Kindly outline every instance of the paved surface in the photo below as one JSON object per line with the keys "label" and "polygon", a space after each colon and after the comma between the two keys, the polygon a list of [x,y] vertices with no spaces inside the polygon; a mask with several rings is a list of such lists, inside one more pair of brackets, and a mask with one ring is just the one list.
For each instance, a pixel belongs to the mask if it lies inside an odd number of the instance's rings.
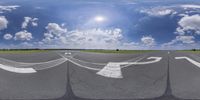
{"label": "paved surface", "polygon": [[[65,94],[66,89],[67,77],[67,70],[66,65],[64,62],[63,64],[53,68],[39,71],[37,73],[27,74],[22,74],[9,72],[4,70],[0,69],[0,99],[26,99],[24,100],[33,99],[41,99],[58,98]],[[40,62],[47,61],[59,58],[59,56],[54,53],[48,52],[50,53],[44,53],[24,54],[1,54],[0,57],[2,57],[13,60],[17,61],[28,62]]]}
{"label": "paved surface", "polygon": [[197,61],[200,62],[200,57],[198,55],[183,53],[179,53],[175,52],[171,54],[170,59],[170,78],[172,90],[173,95],[179,98],[190,99],[200,99],[200,68],[199,68],[186,60],[185,59],[181,60],[174,60],[174,57],[181,56],[185,56]]}
{"label": "paved surface", "polygon": [[[20,99],[27,100],[32,99],[37,100],[41,99],[46,100],[96,100],[94,99],[113,100],[117,99],[124,100],[148,99],[155,100],[165,100],[200,99],[200,68],[188,61],[184,59],[173,59],[176,57],[188,57],[195,61],[200,62],[200,56],[196,54],[184,53],[177,52],[173,51],[164,51],[140,54],[108,54],[90,53],[86,53],[75,51],[58,51],[54,52],[48,52],[28,54],[0,54],[0,57],[3,58],[19,62],[34,63],[42,62],[46,62],[62,58],[68,59],[70,55],[79,62],[67,61],[59,65],[55,66],[51,68],[41,70],[37,70],[37,73],[28,73],[24,74],[20,73],[15,73],[0,69],[0,99],[7,99],[11,100],[16,99]],[[131,65],[127,67],[121,69],[122,74],[124,78],[112,78],[95,74],[106,66],[107,62],[117,62],[128,61],[147,62],[153,59],[146,59],[149,57],[162,57],[161,61],[155,63],[138,65]],[[96,68],[98,70],[93,70],[83,67],[90,64],[87,63],[92,63],[90,67]],[[85,66],[81,66],[75,63],[84,63]],[[65,54],[67,52],[71,52],[71,55]],[[100,64],[97,68],[95,64]],[[45,66],[48,64],[44,64]]]}
{"label": "paved surface", "polygon": [[[148,54],[147,57],[154,56],[159,56],[163,57],[163,60],[157,63],[146,65],[141,65],[135,66],[133,65],[126,68],[122,69],[122,73],[124,78],[120,79],[116,79],[103,77],[96,74],[96,71],[93,71],[81,68],[71,63],[70,64],[69,63],[71,75],[70,73],[71,84],[74,94],[77,96],[85,98],[102,99],[122,99],[143,98],[152,98],[161,96],[164,92],[166,87],[167,61],[166,56],[168,55],[165,53],[157,53],[159,54],[151,53],[153,54]],[[127,56],[131,59],[131,55],[113,55],[110,56],[104,55],[103,56],[104,59],[98,57],[98,53],[95,57],[94,54],[84,54],[86,55],[81,54],[82,56],[82,60],[84,56],[87,60],[92,57],[97,59],[99,59],[95,61],[103,62],[110,61],[108,62],[119,61],[124,61],[128,59],[124,57]],[[110,59],[114,56],[114,60]],[[147,59],[143,59],[144,61]]]}

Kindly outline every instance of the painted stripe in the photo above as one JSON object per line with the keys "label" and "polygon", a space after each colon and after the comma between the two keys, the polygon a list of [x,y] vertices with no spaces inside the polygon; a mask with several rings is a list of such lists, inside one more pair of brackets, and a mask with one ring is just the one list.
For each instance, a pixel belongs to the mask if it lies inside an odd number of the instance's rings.
{"label": "painted stripe", "polygon": [[[149,64],[158,62],[163,58],[161,57],[150,57],[146,59],[154,59],[156,60],[145,62],[109,62],[103,69],[96,73],[97,74],[105,77],[114,78],[123,78],[121,70],[121,66],[120,68],[121,65],[126,65],[126,64],[130,65],[134,65],[132,64],[136,65]],[[138,61],[141,60],[140,58]]]}
{"label": "painted stripe", "polygon": [[96,73],[97,74],[105,77],[116,78],[123,78],[120,66],[120,64],[116,63],[108,63],[103,69]]}
{"label": "painted stripe", "polygon": [[37,71],[32,68],[18,68],[4,65],[0,64],[0,68],[7,71],[17,73],[36,73]]}
{"label": "painted stripe", "polygon": [[191,63],[195,65],[200,68],[200,63],[188,57],[175,57],[175,59],[185,59],[189,61]]}
{"label": "painted stripe", "polygon": [[[140,58],[133,62],[138,62],[145,58],[147,56],[144,56]],[[126,65],[121,67],[122,68],[128,67],[132,65],[133,64],[127,64],[126,62]]]}
{"label": "painted stripe", "polygon": [[102,70],[98,68],[93,68],[85,66],[82,65],[71,60],[66,58],[67,60],[80,67],[92,70],[96,70],[97,71]]}
{"label": "painted stripe", "polygon": [[[104,65],[104,66],[108,63],[99,63],[89,62],[77,59],[73,57],[69,57],[80,62],[93,64],[100,65]],[[66,56],[66,58],[67,58],[67,57]]]}
{"label": "painted stripe", "polygon": [[145,64],[149,64],[158,62],[163,58],[161,57],[150,57],[146,59],[155,59],[155,60],[144,62],[127,62],[127,64],[141,65]]}
{"label": "painted stripe", "polygon": [[[58,55],[59,55],[72,63],[80,67],[92,70],[99,71],[95,74],[100,75],[105,77],[114,78],[123,78],[121,70],[121,65],[127,65],[124,67],[128,67],[127,66],[135,64],[136,65],[149,64],[158,62],[163,58],[161,57],[150,57],[146,59],[154,59],[153,61],[141,62],[137,62],[141,60],[142,60],[142,59],[147,56],[144,56],[142,57],[133,62],[110,62],[106,65],[105,66],[105,67],[101,69],[99,68],[94,68],[86,66],[80,64],[73,60],[77,60],[81,62],[89,63],[91,62],[86,62],[78,59],[72,58],[74,57],[68,56],[71,58],[65,57],[65,56],[58,53]],[[96,63],[91,63],[91,64],[95,64],[100,65]],[[124,68],[123,66],[122,68]]]}

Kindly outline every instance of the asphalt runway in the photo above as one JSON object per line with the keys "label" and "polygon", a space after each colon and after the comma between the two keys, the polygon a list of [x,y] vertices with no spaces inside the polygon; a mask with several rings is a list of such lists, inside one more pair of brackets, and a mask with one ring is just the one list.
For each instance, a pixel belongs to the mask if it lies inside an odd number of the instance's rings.
{"label": "asphalt runway", "polygon": [[[33,73],[18,73],[18,69],[14,69],[14,72],[4,69],[0,69],[0,99],[3,100],[64,100],[184,100],[200,99],[200,63],[200,55],[173,51],[162,51],[145,53],[135,54],[112,54],[90,53],[75,51],[53,51],[49,52],[45,52],[28,54],[0,54],[0,58],[8,59],[15,62],[12,64],[23,65],[18,68],[22,68],[32,67],[35,72]],[[67,59],[58,64],[54,64],[53,60],[62,59]],[[7,62],[3,65],[11,66]],[[36,67],[43,67],[40,71]],[[53,64],[53,67],[49,68],[47,67]],[[0,59],[0,65],[3,60]]]}
{"label": "asphalt runway", "polygon": [[[164,93],[166,85],[167,62],[166,58],[167,54],[165,53],[160,53],[156,54],[152,53],[153,54],[148,54],[147,57],[154,55],[155,56],[161,56],[165,59],[157,63],[146,65],[139,65],[137,66],[133,65],[126,68],[122,69],[122,73],[124,78],[120,79],[107,78],[97,75],[96,72],[78,67],[72,63],[69,64],[71,73],[70,76],[72,89],[75,95],[79,97],[85,98],[96,99],[118,99],[149,98],[153,98],[161,96]],[[131,57],[139,56],[137,55],[114,55],[101,55],[104,57],[100,58],[99,57],[97,53],[95,57],[94,54],[84,54],[86,55],[81,54],[81,58],[79,59],[85,59],[82,57],[85,57],[89,62],[89,58],[92,59],[91,57],[95,58],[96,61],[103,62],[124,61],[130,59],[131,59]],[[124,57],[126,56],[130,58],[128,58]],[[110,59],[113,58],[115,59]]]}
{"label": "asphalt runway", "polygon": [[[33,99],[47,99],[58,98],[64,95],[66,91],[67,75],[67,68],[65,64],[65,63],[53,68],[39,71],[36,73],[25,74],[9,72],[4,70],[0,70],[0,99],[12,99],[10,100],[17,99],[22,99],[26,100]],[[50,52],[46,53],[42,53],[24,54],[1,54],[0,57],[13,60],[15,61],[26,62],[40,62],[47,61],[59,58],[59,57],[61,57],[54,53]]]}

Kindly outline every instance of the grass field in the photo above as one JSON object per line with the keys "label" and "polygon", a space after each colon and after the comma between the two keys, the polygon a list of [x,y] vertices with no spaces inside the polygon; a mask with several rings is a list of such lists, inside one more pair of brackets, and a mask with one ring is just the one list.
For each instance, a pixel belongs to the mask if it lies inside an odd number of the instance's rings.
{"label": "grass field", "polygon": [[81,50],[84,52],[88,52],[101,53],[121,53],[125,54],[134,53],[141,53],[150,52],[154,52],[158,50],[118,50],[120,51],[113,50]]}
{"label": "grass field", "polygon": [[200,50],[196,51],[190,50],[177,50],[178,52],[182,52],[195,53],[200,53]]}
{"label": "grass field", "polygon": [[43,52],[47,52],[49,50],[0,50],[0,54],[18,54],[31,53]]}

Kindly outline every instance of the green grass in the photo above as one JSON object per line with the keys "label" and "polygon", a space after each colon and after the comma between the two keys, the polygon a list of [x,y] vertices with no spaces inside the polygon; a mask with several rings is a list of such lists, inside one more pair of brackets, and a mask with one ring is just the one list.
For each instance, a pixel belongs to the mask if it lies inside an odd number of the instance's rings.
{"label": "green grass", "polygon": [[49,50],[0,50],[0,54],[25,54],[34,53],[43,52],[47,52]]}
{"label": "green grass", "polygon": [[200,53],[199,49],[198,51],[188,50],[177,50],[178,52],[182,52],[195,53]]}
{"label": "green grass", "polygon": [[82,50],[83,52],[87,52],[100,53],[118,53],[122,54],[120,53],[124,54],[137,53],[141,53],[150,52],[154,52],[157,50],[118,50],[120,51],[112,50]]}

